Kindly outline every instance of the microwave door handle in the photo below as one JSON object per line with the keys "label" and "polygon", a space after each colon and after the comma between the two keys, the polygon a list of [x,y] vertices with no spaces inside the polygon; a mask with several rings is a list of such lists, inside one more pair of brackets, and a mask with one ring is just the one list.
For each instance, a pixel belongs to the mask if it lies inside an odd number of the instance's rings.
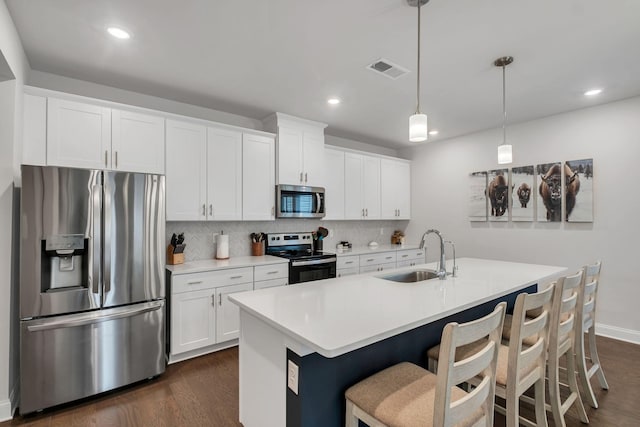
{"label": "microwave door handle", "polygon": [[315,192],[317,204],[317,208],[315,213],[317,214],[321,213],[321,197],[319,192]]}

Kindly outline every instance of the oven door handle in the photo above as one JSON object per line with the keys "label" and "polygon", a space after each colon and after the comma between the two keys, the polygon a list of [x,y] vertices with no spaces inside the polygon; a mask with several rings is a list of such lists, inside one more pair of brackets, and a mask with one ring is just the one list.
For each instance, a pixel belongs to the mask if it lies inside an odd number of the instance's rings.
{"label": "oven door handle", "polygon": [[291,266],[293,267],[304,266],[313,265],[328,264],[337,261],[337,257],[334,257],[330,258],[316,260],[304,261],[291,261]]}

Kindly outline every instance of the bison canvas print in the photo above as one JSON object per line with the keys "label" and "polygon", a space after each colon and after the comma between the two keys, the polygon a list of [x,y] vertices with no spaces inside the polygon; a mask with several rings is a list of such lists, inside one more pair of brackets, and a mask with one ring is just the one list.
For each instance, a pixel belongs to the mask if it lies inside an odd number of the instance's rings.
{"label": "bison canvas print", "polygon": [[475,222],[480,221],[487,221],[487,203],[485,193],[487,182],[487,171],[482,171],[480,172],[474,172],[469,175],[469,221]]}
{"label": "bison canvas print", "polygon": [[569,222],[593,222],[593,159],[583,159],[581,160],[574,160],[565,162],[565,206],[566,212],[565,219]]}
{"label": "bison canvas print", "polygon": [[510,183],[509,185],[508,169],[489,170],[487,177],[488,181],[486,190],[486,194],[488,201],[489,221],[508,221],[509,193]]}
{"label": "bison canvas print", "polygon": [[537,220],[540,222],[558,222],[562,221],[562,200],[563,196],[562,185],[562,170],[561,163],[557,162],[537,165],[536,170],[538,181]]}
{"label": "bison canvas print", "polygon": [[535,185],[534,165],[527,166],[517,167],[511,169],[511,179],[512,185],[510,194],[512,198],[511,209],[511,215],[512,221],[534,221],[534,201],[536,192]]}

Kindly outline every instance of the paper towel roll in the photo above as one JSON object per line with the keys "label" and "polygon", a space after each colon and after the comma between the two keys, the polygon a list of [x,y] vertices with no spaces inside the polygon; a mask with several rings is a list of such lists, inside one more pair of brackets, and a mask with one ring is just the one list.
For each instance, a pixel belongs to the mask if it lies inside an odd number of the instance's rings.
{"label": "paper towel roll", "polygon": [[217,236],[216,243],[217,247],[216,254],[216,259],[229,259],[229,235],[219,234]]}

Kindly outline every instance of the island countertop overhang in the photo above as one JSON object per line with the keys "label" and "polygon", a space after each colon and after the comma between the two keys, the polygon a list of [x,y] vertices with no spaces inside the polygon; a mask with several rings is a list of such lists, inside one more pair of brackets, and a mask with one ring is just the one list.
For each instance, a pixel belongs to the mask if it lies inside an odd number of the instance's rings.
{"label": "island countertop overhang", "polygon": [[279,330],[298,344],[326,357],[335,357],[379,341],[528,287],[553,280],[566,271],[565,267],[510,262],[470,258],[458,259],[459,270],[457,278],[449,277],[445,280],[434,279],[413,283],[399,283],[380,278],[393,273],[427,268],[434,269],[436,264],[432,263],[386,271],[267,289],[230,295],[229,298],[243,310]]}

